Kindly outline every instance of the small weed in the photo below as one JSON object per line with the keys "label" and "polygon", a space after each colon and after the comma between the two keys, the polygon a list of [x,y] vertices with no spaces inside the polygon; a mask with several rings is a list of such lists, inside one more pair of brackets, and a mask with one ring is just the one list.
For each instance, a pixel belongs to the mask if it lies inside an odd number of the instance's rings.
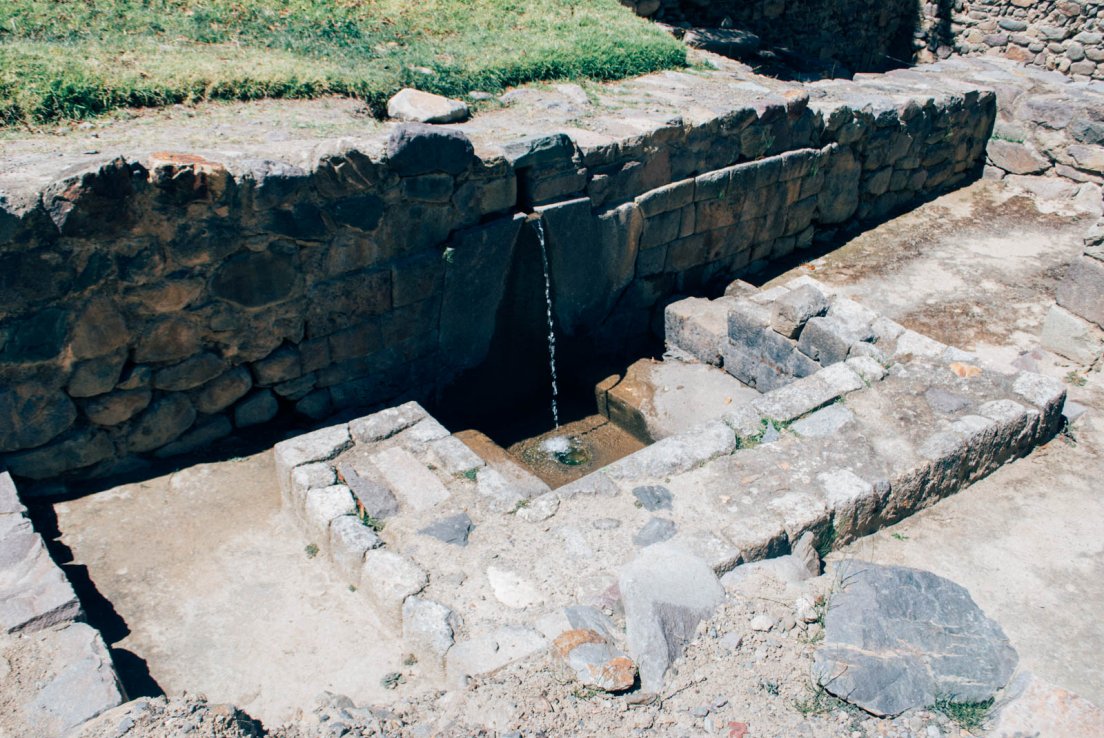
{"label": "small weed", "polygon": [[316,544],[312,543],[305,546],[305,552],[308,559],[313,559],[319,554],[319,548]]}
{"label": "small weed", "polygon": [[1014,136],[994,132],[991,137],[993,139],[1012,143],[1021,144],[1025,142],[1024,137]]}
{"label": "small weed", "polygon": [[972,732],[978,730],[983,726],[994,703],[993,698],[980,702],[956,702],[953,697],[939,697],[931,709],[944,715],[961,728]]}
{"label": "small weed", "polygon": [[358,520],[365,526],[377,533],[381,532],[385,526],[385,521],[372,516],[363,506],[358,503],[357,516]]}
{"label": "small weed", "polygon": [[592,699],[601,693],[601,691],[590,687],[583,686],[579,686],[571,692],[575,698],[579,700],[588,700]]}
{"label": "small weed", "polygon": [[399,672],[390,672],[383,677],[380,683],[385,689],[394,690],[400,685],[405,683],[405,677]]}
{"label": "small weed", "polygon": [[470,481],[475,481],[477,477],[478,473],[478,468],[473,468],[463,472],[462,476]]}
{"label": "small weed", "polygon": [[520,510],[526,508],[530,505],[530,499],[521,499],[516,503],[512,513],[516,513]]}
{"label": "small weed", "polygon": [[1065,381],[1073,386],[1082,387],[1087,384],[1087,378],[1081,373],[1077,371],[1069,371],[1065,377]]}
{"label": "small weed", "polygon": [[759,683],[759,689],[772,696],[779,696],[780,692],[780,688],[777,682],[766,680],[761,680]]}
{"label": "small weed", "polygon": [[411,666],[416,665],[418,661],[417,656],[411,653],[406,655],[403,660],[403,664],[406,666]]}
{"label": "small weed", "polygon": [[905,541],[909,540],[909,537],[898,532],[891,533],[892,538],[899,541]]}
{"label": "small weed", "polygon": [[354,585],[350,584],[349,586],[348,584],[348,590],[353,593],[357,592],[357,587]]}
{"label": "small weed", "polygon": [[822,685],[818,684],[809,688],[805,698],[794,701],[794,707],[802,715],[807,717],[825,714],[837,711],[845,712],[853,718],[860,714],[858,708],[829,693]]}

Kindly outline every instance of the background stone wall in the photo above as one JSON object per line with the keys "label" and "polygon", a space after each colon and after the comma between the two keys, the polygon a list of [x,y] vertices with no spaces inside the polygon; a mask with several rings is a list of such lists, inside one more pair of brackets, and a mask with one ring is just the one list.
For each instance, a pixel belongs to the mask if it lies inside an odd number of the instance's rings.
{"label": "background stone wall", "polygon": [[838,64],[835,76],[848,76],[848,72],[871,72],[907,65],[912,60],[914,37],[920,25],[920,8],[915,0],[663,0],[658,12],[659,19],[672,23],[687,22],[695,26],[718,27],[728,19],[733,27],[752,32],[761,38],[765,47],[785,47],[804,56]]}
{"label": "background stone wall", "polygon": [[1104,3],[1092,1],[1054,0],[939,0],[923,4],[924,24],[923,47],[918,55],[921,61],[946,58],[952,53],[971,55],[1001,55],[1013,60],[1085,78],[1104,79]]}
{"label": "background stone wall", "polygon": [[237,160],[224,164],[185,154],[158,154],[143,162],[119,158],[60,179],[29,203],[0,207],[0,466],[28,479],[114,475],[253,431],[280,418],[315,419],[408,399],[431,399],[445,387],[469,385],[487,390],[480,403],[511,402],[510,393],[548,394],[543,285],[535,217],[540,217],[549,249],[557,331],[567,361],[630,353],[645,342],[664,303],[676,294],[698,293],[862,221],[877,220],[978,173],[995,114],[994,94],[965,89],[917,98],[866,95],[851,105],[825,94],[770,100],[722,113],[704,125],[674,123],[616,143],[585,147],[560,133],[507,144],[503,158],[478,158],[464,135],[448,128],[410,126],[395,128],[383,156],[345,149],[321,155],[309,170],[271,161]]}

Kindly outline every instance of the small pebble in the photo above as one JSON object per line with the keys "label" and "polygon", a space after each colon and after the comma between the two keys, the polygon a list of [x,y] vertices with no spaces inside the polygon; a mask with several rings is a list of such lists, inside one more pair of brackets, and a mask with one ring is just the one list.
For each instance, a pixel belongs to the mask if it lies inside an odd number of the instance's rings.
{"label": "small pebble", "polygon": [[595,529],[602,530],[611,530],[621,527],[621,521],[613,518],[600,518],[592,521],[592,525]]}
{"label": "small pebble", "polygon": [[750,627],[754,630],[764,632],[769,631],[774,625],[774,620],[770,617],[764,614],[758,614],[751,620]]}
{"label": "small pebble", "polygon": [[702,706],[691,708],[690,712],[694,717],[699,718],[704,718],[708,716],[710,711],[708,707]]}

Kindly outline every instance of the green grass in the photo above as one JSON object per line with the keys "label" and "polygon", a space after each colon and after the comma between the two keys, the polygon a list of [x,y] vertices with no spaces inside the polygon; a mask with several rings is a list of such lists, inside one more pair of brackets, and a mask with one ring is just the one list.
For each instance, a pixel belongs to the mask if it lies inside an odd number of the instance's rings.
{"label": "green grass", "polygon": [[406,85],[455,97],[476,89],[491,91],[538,80],[565,79],[611,80],[686,64],[682,45],[614,0],[139,0],[0,0],[0,125],[35,124],[93,116],[115,109],[214,100],[246,100],[262,98],[305,98],[333,94],[363,98],[378,115],[390,95]]}
{"label": "green grass", "polygon": [[982,728],[994,703],[992,698],[982,702],[958,702],[949,697],[939,697],[932,709],[943,714],[960,727],[968,731],[974,732]]}

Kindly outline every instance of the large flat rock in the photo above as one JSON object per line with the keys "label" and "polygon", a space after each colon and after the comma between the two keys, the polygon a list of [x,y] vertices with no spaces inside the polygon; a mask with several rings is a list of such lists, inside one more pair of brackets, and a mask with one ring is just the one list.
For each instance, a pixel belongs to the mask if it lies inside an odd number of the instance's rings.
{"label": "large flat rock", "polygon": [[908,568],[849,561],[838,570],[842,589],[830,599],[825,622],[825,640],[814,656],[814,678],[831,693],[878,716],[889,716],[934,704],[938,697],[958,702],[981,702],[991,698],[1008,683],[1019,658],[998,624],[984,615],[963,587],[928,572]]}

